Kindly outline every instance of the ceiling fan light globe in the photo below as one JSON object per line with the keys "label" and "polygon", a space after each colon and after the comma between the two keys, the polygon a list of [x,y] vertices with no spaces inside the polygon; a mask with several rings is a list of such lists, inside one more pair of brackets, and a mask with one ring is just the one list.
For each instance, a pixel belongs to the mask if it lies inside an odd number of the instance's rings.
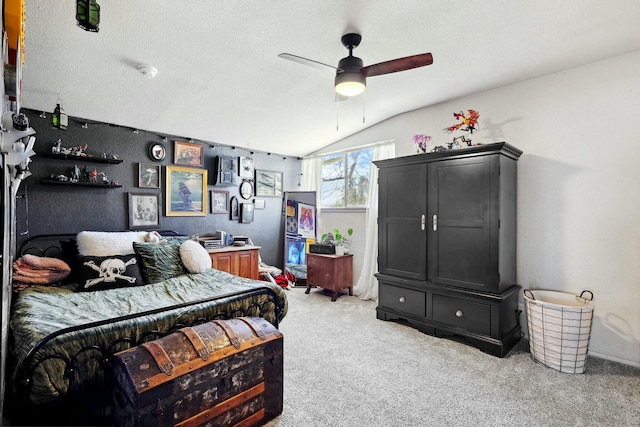
{"label": "ceiling fan light globe", "polygon": [[366,87],[365,77],[359,72],[353,73],[344,72],[336,75],[335,82],[335,89],[338,94],[348,97],[359,95],[365,91]]}

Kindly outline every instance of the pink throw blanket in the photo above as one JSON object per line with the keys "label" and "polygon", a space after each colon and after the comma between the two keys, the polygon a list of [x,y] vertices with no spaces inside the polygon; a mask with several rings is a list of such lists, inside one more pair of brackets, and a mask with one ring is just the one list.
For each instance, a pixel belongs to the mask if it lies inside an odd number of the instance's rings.
{"label": "pink throw blanket", "polygon": [[14,290],[19,291],[32,286],[53,284],[61,281],[70,275],[71,270],[68,264],[62,260],[56,258],[44,257],[40,257],[33,255],[27,254],[13,262],[13,286]]}

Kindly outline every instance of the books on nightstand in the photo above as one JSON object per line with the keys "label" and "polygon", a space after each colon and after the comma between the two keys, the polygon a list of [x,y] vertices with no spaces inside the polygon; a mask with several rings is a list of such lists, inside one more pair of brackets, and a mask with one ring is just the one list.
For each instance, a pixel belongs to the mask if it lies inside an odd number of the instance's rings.
{"label": "books on nightstand", "polygon": [[210,235],[202,236],[198,239],[201,245],[207,250],[221,248],[227,246],[227,233],[223,231],[217,231]]}

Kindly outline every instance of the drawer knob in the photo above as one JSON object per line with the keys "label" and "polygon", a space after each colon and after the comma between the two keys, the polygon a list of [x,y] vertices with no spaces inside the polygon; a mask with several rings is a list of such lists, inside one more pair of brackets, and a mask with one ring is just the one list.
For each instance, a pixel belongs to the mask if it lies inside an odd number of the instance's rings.
{"label": "drawer knob", "polygon": [[404,303],[406,300],[404,296],[402,297],[400,297],[399,300],[400,303]]}
{"label": "drawer knob", "polygon": [[457,310],[455,313],[455,316],[459,318],[463,317],[463,312],[461,310]]}

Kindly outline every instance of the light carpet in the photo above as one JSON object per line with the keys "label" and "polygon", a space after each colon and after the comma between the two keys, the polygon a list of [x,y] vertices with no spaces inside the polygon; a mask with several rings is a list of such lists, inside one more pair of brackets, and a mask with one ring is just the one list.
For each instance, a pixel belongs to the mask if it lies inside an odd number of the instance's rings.
{"label": "light carpet", "polygon": [[265,425],[272,427],[345,426],[490,426],[513,425],[540,426],[640,426],[640,369],[588,356],[585,374],[562,373],[533,361],[528,350],[528,342],[521,340],[505,358],[494,357],[456,340],[432,337],[401,323],[376,320],[375,301],[365,301],[343,294],[334,303],[323,289],[312,289],[308,296],[301,287],[289,290],[289,312],[279,327],[284,336],[284,409],[282,414]]}

